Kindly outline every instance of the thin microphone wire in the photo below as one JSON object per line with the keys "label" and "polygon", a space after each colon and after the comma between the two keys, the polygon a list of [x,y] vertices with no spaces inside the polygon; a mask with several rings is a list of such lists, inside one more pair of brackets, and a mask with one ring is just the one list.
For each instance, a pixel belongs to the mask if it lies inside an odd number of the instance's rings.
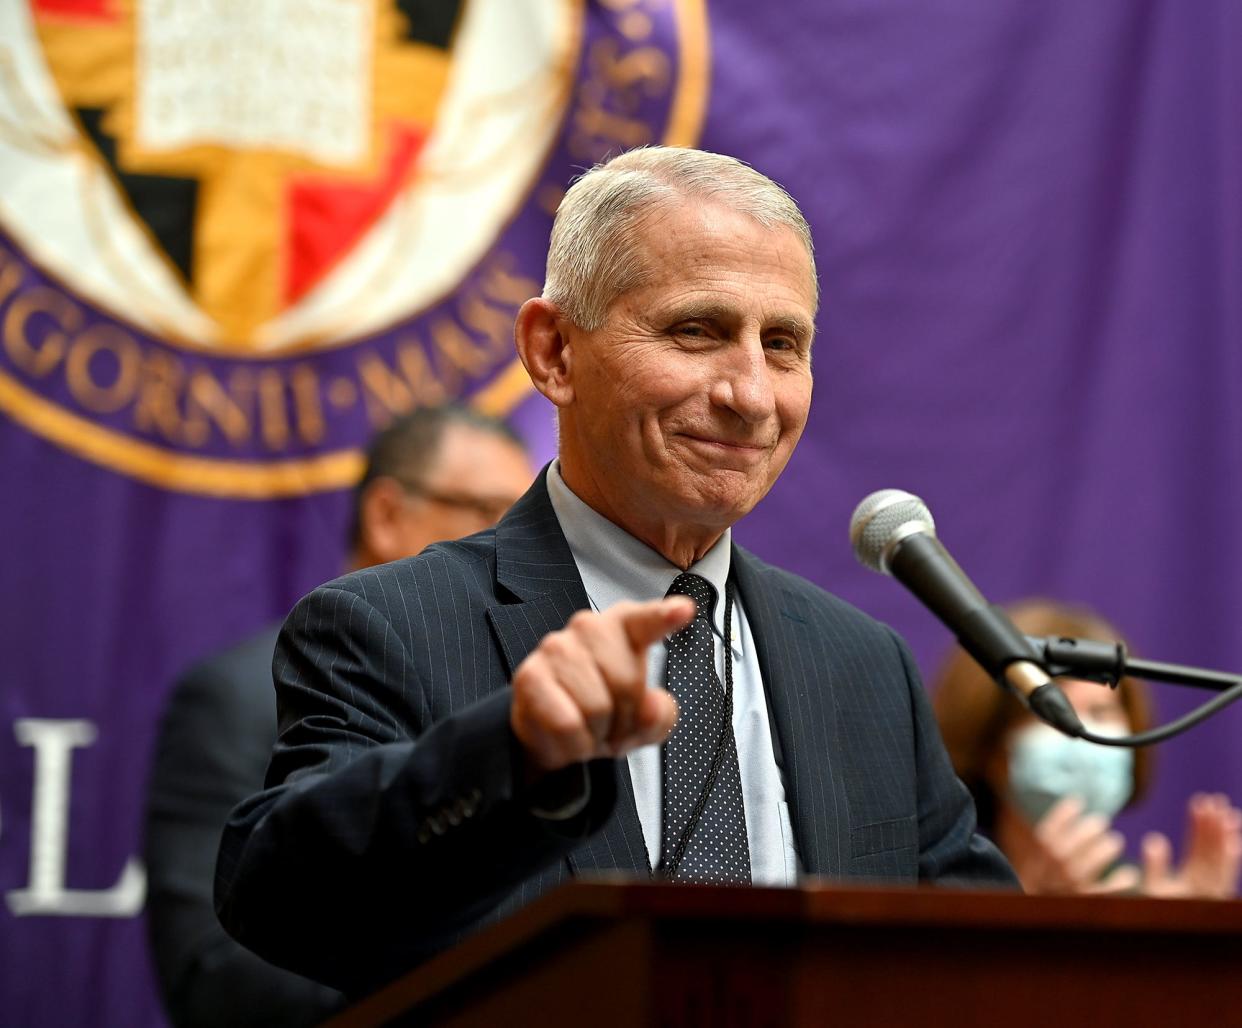
{"label": "thin microphone wire", "polygon": [[1127,747],[1139,747],[1164,741],[1185,731],[1202,721],[1212,714],[1242,697],[1242,679],[1236,685],[1178,719],[1153,729],[1127,736],[1117,737],[1103,736],[1084,730],[1079,737],[1099,745]]}

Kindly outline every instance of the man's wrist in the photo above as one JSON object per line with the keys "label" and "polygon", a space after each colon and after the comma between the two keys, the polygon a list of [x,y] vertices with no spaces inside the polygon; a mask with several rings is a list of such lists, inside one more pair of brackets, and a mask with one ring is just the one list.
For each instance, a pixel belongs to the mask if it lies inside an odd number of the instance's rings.
{"label": "man's wrist", "polygon": [[541,775],[527,791],[527,809],[536,816],[544,820],[559,822],[569,821],[582,813],[589,803],[591,794],[589,774],[585,763],[575,763],[559,770]]}

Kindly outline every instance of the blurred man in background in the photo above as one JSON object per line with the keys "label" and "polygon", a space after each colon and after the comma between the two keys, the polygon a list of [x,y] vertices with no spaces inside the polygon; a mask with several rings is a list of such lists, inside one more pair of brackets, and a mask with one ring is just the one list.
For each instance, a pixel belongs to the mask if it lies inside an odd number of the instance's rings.
{"label": "blurred man in background", "polygon": [[[147,811],[145,854],[149,875],[149,936],[167,1013],[176,1025],[296,1025],[317,1023],[341,1006],[342,997],[333,990],[269,964],[234,942],[219,925],[212,902],[212,883],[221,830],[233,806],[261,788],[277,732],[271,665],[278,627],[274,626],[192,668],[175,686],[158,737]],[[458,538],[492,526],[529,485],[534,475],[521,440],[504,423],[455,406],[418,411],[395,422],[372,441],[363,479],[354,491],[350,567],[363,568],[416,554],[433,542]]]}

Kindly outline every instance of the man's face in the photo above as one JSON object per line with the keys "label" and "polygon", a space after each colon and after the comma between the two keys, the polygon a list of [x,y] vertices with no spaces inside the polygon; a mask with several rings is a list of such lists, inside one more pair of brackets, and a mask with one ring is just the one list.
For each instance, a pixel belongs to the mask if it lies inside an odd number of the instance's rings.
{"label": "man's face", "polygon": [[434,542],[457,539],[491,527],[531,484],[534,475],[523,449],[499,434],[463,424],[450,424],[444,429],[437,458],[422,481],[407,487],[399,521],[401,555],[413,555]]}
{"label": "man's face", "polygon": [[642,524],[644,518],[721,530],[742,517],[766,494],[787,463],[806,423],[812,389],[810,355],[816,301],[809,257],[799,237],[789,228],[768,229],[722,205],[693,201],[653,217],[639,231],[647,272],[643,284],[620,295],[611,306],[603,328],[591,333],[569,326],[566,360],[574,397],[563,413],[561,449],[567,480],[581,495],[623,525]]}

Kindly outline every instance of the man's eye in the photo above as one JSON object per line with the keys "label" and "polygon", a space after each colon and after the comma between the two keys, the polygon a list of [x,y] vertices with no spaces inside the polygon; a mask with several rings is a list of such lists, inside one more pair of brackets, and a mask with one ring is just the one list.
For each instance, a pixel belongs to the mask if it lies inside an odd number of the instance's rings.
{"label": "man's eye", "polygon": [[673,330],[673,334],[680,337],[697,340],[710,338],[710,333],[707,327],[699,323],[684,323],[676,326]]}
{"label": "man's eye", "polygon": [[780,351],[795,351],[799,348],[795,339],[778,336],[769,338],[766,342],[766,346],[770,349]]}

